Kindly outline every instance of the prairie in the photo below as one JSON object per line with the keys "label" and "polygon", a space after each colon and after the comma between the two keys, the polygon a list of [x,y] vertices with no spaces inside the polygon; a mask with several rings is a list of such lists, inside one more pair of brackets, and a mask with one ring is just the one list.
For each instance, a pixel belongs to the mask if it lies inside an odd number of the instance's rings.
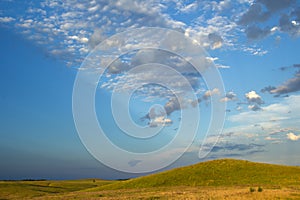
{"label": "prairie", "polygon": [[242,160],[224,159],[219,160],[209,161],[185,167],[170,170],[142,177],[131,179],[124,181],[112,181],[95,179],[55,181],[48,180],[42,181],[0,181],[0,199],[300,199],[300,167],[295,167],[251,162]]}

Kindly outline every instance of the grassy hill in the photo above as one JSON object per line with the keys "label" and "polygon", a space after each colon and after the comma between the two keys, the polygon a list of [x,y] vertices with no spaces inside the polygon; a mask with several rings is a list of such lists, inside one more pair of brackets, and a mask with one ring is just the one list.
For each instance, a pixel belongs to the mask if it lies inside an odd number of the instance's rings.
{"label": "grassy hill", "polygon": [[53,194],[64,194],[76,191],[80,191],[85,189],[98,187],[107,184],[113,183],[113,181],[109,181],[96,179],[88,179],[84,180],[77,180],[55,181],[46,180],[44,181],[0,181],[0,199],[18,199],[22,198],[22,199],[45,196]]}
{"label": "grassy hill", "polygon": [[241,160],[223,159],[221,160],[216,160],[200,163],[190,166],[175,169],[156,174],[120,182],[114,183],[108,186],[102,186],[103,189],[142,188],[154,187],[173,186],[236,186],[234,185],[245,186],[258,185],[281,186],[300,185],[300,167],[296,167],[276,165],[252,162]]}
{"label": "grassy hill", "polygon": [[[124,181],[109,181],[94,179],[67,181],[0,181],[0,199],[97,199],[100,197],[107,199],[162,199],[199,199],[203,198],[208,199],[222,199],[226,196],[230,199],[274,199],[279,198],[300,199],[300,167],[295,167],[258,163],[240,160],[225,159],[200,163],[193,165]],[[256,192],[259,186],[263,188],[263,192]],[[255,188],[256,193],[248,191],[251,187]]]}

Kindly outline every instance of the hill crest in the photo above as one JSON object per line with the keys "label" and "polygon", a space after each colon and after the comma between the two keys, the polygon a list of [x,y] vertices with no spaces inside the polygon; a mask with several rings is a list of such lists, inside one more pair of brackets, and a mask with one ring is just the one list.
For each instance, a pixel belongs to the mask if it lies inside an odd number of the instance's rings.
{"label": "hill crest", "polygon": [[158,173],[114,183],[107,186],[107,189],[140,188],[174,186],[232,186],[237,185],[241,186],[262,185],[300,185],[300,167],[287,166],[253,162],[245,160],[225,159],[220,159],[218,160],[214,160],[203,162],[188,166],[173,169]]}

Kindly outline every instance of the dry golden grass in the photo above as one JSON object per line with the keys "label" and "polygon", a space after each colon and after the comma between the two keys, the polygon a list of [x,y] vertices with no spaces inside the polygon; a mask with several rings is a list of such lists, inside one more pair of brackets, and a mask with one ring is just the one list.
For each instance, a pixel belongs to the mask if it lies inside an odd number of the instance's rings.
{"label": "dry golden grass", "polygon": [[123,200],[138,199],[146,199],[150,200],[159,199],[196,199],[231,199],[235,200],[252,199],[258,200],[263,199],[269,200],[278,199],[300,199],[300,188],[295,187],[283,188],[263,188],[263,192],[257,192],[257,187],[255,192],[250,192],[249,187],[164,187],[160,188],[132,189],[108,190],[96,192],[87,192],[85,191],[73,192],[62,195],[47,195],[47,196],[32,198],[35,199],[55,199],[59,200],[64,199],[88,199],[92,200],[97,199],[104,199],[108,200],[117,199]]}

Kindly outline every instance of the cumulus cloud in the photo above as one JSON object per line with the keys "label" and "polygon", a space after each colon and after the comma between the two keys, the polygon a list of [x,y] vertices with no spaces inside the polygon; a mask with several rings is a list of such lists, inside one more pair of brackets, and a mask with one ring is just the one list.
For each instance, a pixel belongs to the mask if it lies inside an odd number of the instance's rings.
{"label": "cumulus cloud", "polygon": [[245,96],[247,100],[248,105],[249,103],[248,109],[252,110],[253,111],[257,111],[262,110],[260,106],[263,104],[264,104],[264,102],[261,97],[262,96],[258,95],[255,91],[251,91],[247,93],[246,92]]}
{"label": "cumulus cloud", "polygon": [[251,91],[247,93],[246,92],[245,96],[249,104],[254,103],[260,105],[264,103],[264,102],[261,97],[262,96],[258,95],[255,91]]}
{"label": "cumulus cloud", "polygon": [[120,59],[118,59],[116,60],[108,66],[107,71],[108,69],[108,73],[113,74],[118,74],[123,72],[129,69],[130,67],[128,63],[124,62]]}
{"label": "cumulus cloud", "polygon": [[143,117],[142,116],[141,120],[149,120],[148,125],[151,127],[164,126],[168,126],[172,124],[174,122],[167,116],[170,116],[173,112],[183,110],[181,109],[193,108],[197,106],[201,101],[201,99],[199,98],[195,100],[180,98],[172,97],[165,103],[163,107],[157,106],[152,107],[148,113]]}
{"label": "cumulus cloud", "polygon": [[300,135],[296,135],[292,132],[290,132],[286,134],[287,138],[292,141],[296,141],[300,139]]}
{"label": "cumulus cloud", "polygon": [[164,108],[166,112],[167,115],[169,115],[173,112],[177,110],[180,110],[181,109],[179,100],[177,99],[179,98],[171,98],[164,106]]}
{"label": "cumulus cloud", "polygon": [[149,113],[143,118],[145,118],[149,119],[163,116],[167,115],[168,116],[172,114],[173,112],[190,107],[194,107],[200,103],[201,101],[201,99],[194,100],[186,99],[183,98],[179,99],[175,97],[172,97],[167,101],[163,107],[163,110],[155,108],[150,109]]}
{"label": "cumulus cloud", "polygon": [[183,109],[181,106],[183,106],[185,102],[184,101],[184,100],[179,101],[176,97],[172,97],[174,98],[170,98],[169,101],[166,102],[162,109],[159,107],[155,106],[151,108],[149,112],[145,116],[141,118],[142,120],[146,119],[149,120],[149,126],[151,127],[155,127],[159,125],[164,125],[162,124],[170,125],[172,122],[172,120],[166,117],[170,115],[175,111],[177,111]]}
{"label": "cumulus cloud", "polygon": [[220,101],[224,102],[233,101],[237,100],[237,96],[234,92],[230,91],[231,92],[226,93],[225,97],[220,100]]}
{"label": "cumulus cloud", "polygon": [[223,44],[223,42],[224,42],[222,38],[219,34],[215,33],[210,33],[208,36],[209,42],[210,40],[211,48],[214,49],[221,48]]}
{"label": "cumulus cloud", "polygon": [[219,95],[221,94],[219,89],[217,88],[215,88],[211,90],[208,90],[204,93],[203,98],[205,100],[209,100],[212,96]]}

